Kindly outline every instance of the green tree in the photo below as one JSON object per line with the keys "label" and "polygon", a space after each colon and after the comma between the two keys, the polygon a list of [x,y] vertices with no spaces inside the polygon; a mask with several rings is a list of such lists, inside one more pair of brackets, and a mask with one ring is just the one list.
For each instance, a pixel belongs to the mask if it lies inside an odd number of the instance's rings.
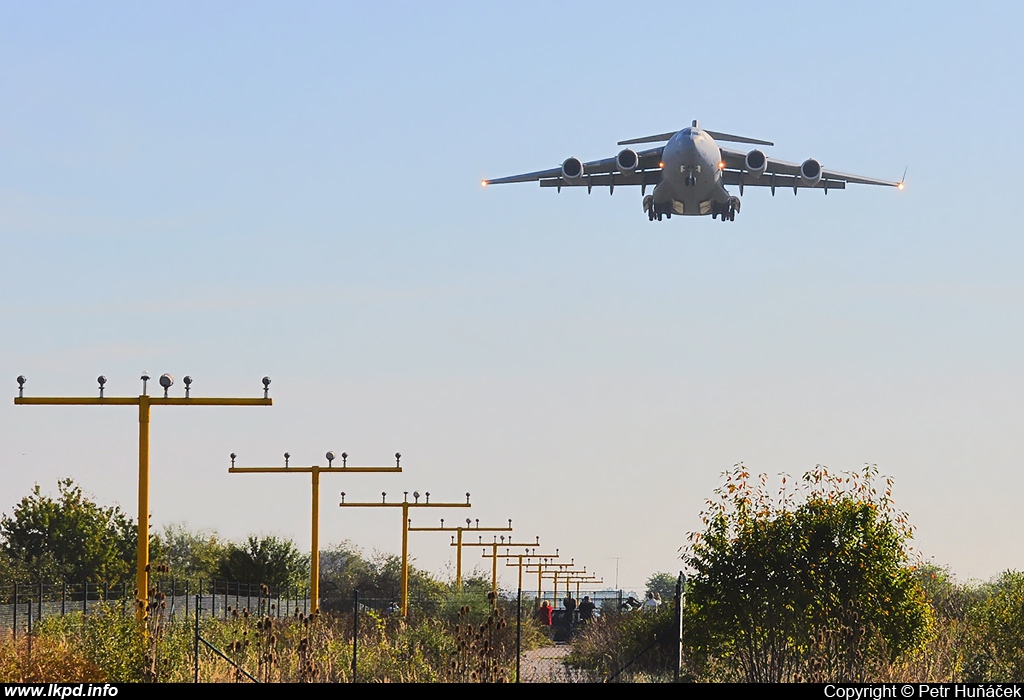
{"label": "green tree", "polygon": [[675,596],[675,592],[678,576],[665,572],[656,572],[649,577],[646,582],[646,587],[647,591],[654,592],[658,594],[663,602],[669,602],[673,600]]}
{"label": "green tree", "polygon": [[913,535],[905,514],[893,509],[890,478],[879,488],[877,468],[868,466],[863,472],[832,474],[820,465],[793,486],[785,476],[777,499],[769,492],[766,474],[755,477],[741,464],[730,473],[702,515],[705,531],[692,534],[682,558],[694,572],[688,581],[687,600],[691,641],[698,656],[719,658],[750,682],[863,680],[870,659],[893,658],[921,643],[929,626],[932,614],[909,561],[908,542]]}
{"label": "green tree", "polygon": [[219,577],[233,581],[265,584],[277,588],[301,585],[308,579],[309,572],[308,557],[299,552],[293,541],[272,536],[258,537],[250,536],[245,543],[231,545],[226,557],[220,562]]}
{"label": "green tree", "polygon": [[169,566],[173,577],[197,580],[201,579],[208,580],[219,576],[222,563],[227,560],[231,549],[231,544],[220,538],[215,531],[191,531],[183,524],[172,524],[165,527],[160,535],[163,547],[162,557],[159,562]]}
{"label": "green tree", "polygon": [[102,507],[84,495],[82,490],[71,478],[58,481],[58,495],[56,499],[42,493],[38,483],[30,495],[23,498],[14,508],[11,516],[4,515],[0,521],[0,539],[4,553],[21,571],[35,579],[103,581],[113,583],[130,577],[135,565],[137,536],[135,524],[118,506]]}
{"label": "green tree", "polygon": [[[401,587],[401,562],[398,556],[378,552],[368,558],[349,541],[320,552],[321,605],[324,610],[345,609],[351,602],[354,590],[359,590],[363,599],[370,598],[399,600]],[[447,594],[447,587],[428,573],[410,565],[409,576],[409,599],[422,608],[436,611]]]}
{"label": "green tree", "polygon": [[1006,571],[993,581],[982,586],[979,592],[983,599],[968,610],[967,617],[976,636],[972,647],[973,653],[969,661],[965,680],[976,682],[995,682],[1018,681],[1024,677],[1024,596],[1024,573],[1017,571]]}

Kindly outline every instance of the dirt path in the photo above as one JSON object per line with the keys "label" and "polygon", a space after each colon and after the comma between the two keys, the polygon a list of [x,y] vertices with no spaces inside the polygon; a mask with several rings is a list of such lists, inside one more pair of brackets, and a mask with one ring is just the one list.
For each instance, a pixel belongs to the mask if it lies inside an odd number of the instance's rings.
{"label": "dirt path", "polygon": [[566,666],[564,660],[571,650],[571,646],[565,643],[524,652],[521,662],[521,681],[527,683],[580,683],[593,682],[588,673],[584,671]]}

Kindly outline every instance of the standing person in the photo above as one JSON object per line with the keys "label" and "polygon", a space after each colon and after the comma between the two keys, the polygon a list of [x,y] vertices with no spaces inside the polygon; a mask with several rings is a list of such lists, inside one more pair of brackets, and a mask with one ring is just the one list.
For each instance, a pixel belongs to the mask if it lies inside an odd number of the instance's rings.
{"label": "standing person", "polygon": [[567,634],[570,638],[572,635],[574,617],[577,606],[576,600],[569,594],[567,594],[563,601],[565,613],[564,627]]}
{"label": "standing person", "polygon": [[545,599],[538,610],[537,613],[537,618],[541,625],[549,627],[552,625],[552,608]]}
{"label": "standing person", "polygon": [[647,594],[647,597],[642,607],[645,612],[655,612],[660,604],[660,601],[656,598],[654,593],[649,591]]}
{"label": "standing person", "polygon": [[593,614],[596,606],[591,600],[589,596],[585,596],[579,606],[579,615],[581,624],[589,623],[593,618]]}

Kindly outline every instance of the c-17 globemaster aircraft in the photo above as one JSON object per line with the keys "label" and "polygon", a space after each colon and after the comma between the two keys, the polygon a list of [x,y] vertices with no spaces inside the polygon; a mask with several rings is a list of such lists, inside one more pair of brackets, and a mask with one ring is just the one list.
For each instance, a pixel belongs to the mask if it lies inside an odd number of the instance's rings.
{"label": "c-17 globemaster aircraft", "polygon": [[[538,181],[541,187],[587,187],[589,192],[595,187],[608,187],[611,194],[616,186],[639,185],[643,196],[643,208],[651,221],[678,215],[720,217],[722,221],[733,221],[741,203],[738,197],[729,195],[725,185],[738,185],[740,196],[748,186],[769,187],[774,196],[776,188],[792,188],[794,193],[803,188],[821,189],[827,194],[829,190],[845,189],[847,183],[888,186],[903,189],[903,182],[857,176],[824,169],[817,160],[810,158],[799,164],[770,159],[759,149],[743,152],[720,147],[716,141],[772,146],[771,142],[701,129],[695,119],[691,126],[678,131],[622,141],[618,145],[627,145],[667,141],[666,145],[638,152],[626,147],[614,157],[585,163],[574,157],[567,158],[559,168],[483,181],[483,185]],[[653,194],[646,194],[647,187],[653,185]]]}

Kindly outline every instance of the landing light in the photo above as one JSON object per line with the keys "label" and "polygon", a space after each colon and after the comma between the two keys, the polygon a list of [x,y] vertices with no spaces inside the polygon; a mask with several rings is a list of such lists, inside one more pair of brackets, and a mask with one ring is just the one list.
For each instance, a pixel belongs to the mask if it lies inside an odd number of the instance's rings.
{"label": "landing light", "polygon": [[901,182],[897,184],[897,188],[900,190],[903,190],[904,188],[904,184],[905,183]]}
{"label": "landing light", "polygon": [[725,161],[720,161],[718,165],[718,169],[720,170],[724,170],[726,166],[727,165],[723,162]]}
{"label": "landing light", "polygon": [[658,167],[660,168],[664,168],[664,162],[659,162]]}
{"label": "landing light", "polygon": [[485,187],[488,185],[488,181],[482,179],[481,184],[484,188]]}

